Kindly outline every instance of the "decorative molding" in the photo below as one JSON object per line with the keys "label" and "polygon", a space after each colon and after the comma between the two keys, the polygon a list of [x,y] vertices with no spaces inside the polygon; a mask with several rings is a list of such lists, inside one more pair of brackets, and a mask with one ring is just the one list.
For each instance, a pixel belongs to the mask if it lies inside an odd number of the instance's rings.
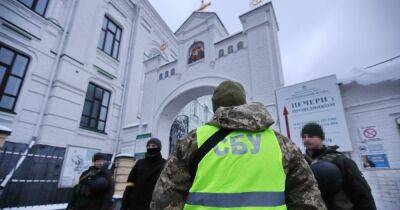
{"label": "decorative molding", "polygon": [[56,80],[53,85],[54,88],[57,87],[61,88],[76,94],[76,95],[80,96],[84,96],[86,94],[86,90],[83,90],[71,85],[59,80]]}
{"label": "decorative molding", "polygon": [[265,25],[267,26],[271,26],[269,21],[265,20],[267,21],[264,21],[256,25],[250,27],[243,31],[244,34],[246,34],[250,31],[252,31],[256,29],[261,26]]}
{"label": "decorative molding", "polygon": [[49,98],[55,98],[63,101],[66,102],[79,106],[83,105],[82,104],[74,101],[72,100],[67,99],[63,97],[57,95],[53,95]]}
{"label": "decorative molding", "polygon": [[149,28],[149,30],[152,28],[150,23],[146,20],[147,19],[142,16],[140,16],[140,19],[143,21],[147,28]]}
{"label": "decorative molding", "polygon": [[141,23],[139,24],[149,33],[151,33],[151,30],[148,28],[147,27],[145,24]]}
{"label": "decorative molding", "polygon": [[187,68],[189,71],[191,67],[201,63],[205,63],[205,59],[207,58],[203,58],[201,59],[196,61],[189,64],[187,64]]}
{"label": "decorative molding", "polygon": [[[2,0],[1,2],[0,0],[0,5],[4,7],[22,17],[22,18],[30,23],[35,25],[41,28],[45,25],[47,26],[48,25],[53,27],[59,30],[63,30],[60,27],[49,19],[36,13],[21,3],[16,0]],[[3,4],[3,2],[8,2],[8,4]],[[42,24],[41,25],[41,26],[37,24],[38,23]]]}
{"label": "decorative molding", "polygon": [[101,50],[97,48],[97,55],[96,57],[100,60],[104,62],[105,64],[109,64],[108,65],[116,70],[120,67],[119,66],[120,62],[117,60],[113,58],[112,57],[105,53]]}
{"label": "decorative molding", "polygon": [[124,0],[112,0],[108,2],[125,18],[126,18],[129,16],[131,18],[133,18],[135,14],[135,5],[132,1]]}
{"label": "decorative molding", "polygon": [[110,5],[125,19],[127,19],[127,17],[122,10],[124,9],[120,8],[116,2],[117,1],[112,1],[111,3],[110,1]]}
{"label": "decorative molding", "polygon": [[[71,57],[73,56],[68,56],[70,55],[63,53],[65,54],[61,54],[60,59],[62,59],[64,57],[70,58],[68,60],[64,59],[64,60],[69,61],[74,61],[74,63],[76,63],[82,66],[84,66],[84,63],[75,58]],[[53,55],[57,55],[57,53],[55,51],[51,50],[50,51]]]}
{"label": "decorative molding", "polygon": [[31,40],[34,38],[40,41],[41,39],[28,31],[19,26],[8,20],[3,17],[0,16],[0,19],[4,21],[2,24],[3,26],[28,39]]}
{"label": "decorative molding", "polygon": [[[67,115],[65,116],[60,115],[53,113],[46,113],[46,116],[50,116],[61,119],[70,121],[76,123],[74,122],[79,122],[80,120],[79,118],[79,120],[67,117]],[[56,98],[63,99],[59,97],[58,97]],[[65,101],[67,101],[66,99]],[[70,102],[69,100],[68,102]]]}
{"label": "decorative molding", "polygon": [[239,31],[241,32],[238,32],[223,39],[214,43],[214,45],[217,45],[222,43],[226,41],[237,37],[238,36],[242,36],[244,35],[243,31]]}
{"label": "decorative molding", "polygon": [[[109,139],[107,135],[107,133],[101,133],[94,131],[89,130],[84,128],[79,127],[78,130],[78,131],[73,130],[73,132],[77,134],[79,136],[85,136],[98,139],[101,140],[105,140]],[[106,124],[106,128],[110,125]],[[111,137],[110,139],[112,140]]]}
{"label": "decorative molding", "polygon": [[26,90],[30,93],[35,94],[39,96],[44,97],[45,95],[45,94],[38,91],[31,89]]}
{"label": "decorative molding", "polygon": [[0,111],[0,119],[5,120],[3,121],[7,121],[11,123],[16,119],[16,115],[17,114],[8,112]]}
{"label": "decorative molding", "polygon": [[117,77],[105,70],[100,67],[96,66],[98,65],[93,65],[97,70],[98,73],[102,74],[102,75],[107,77],[108,78],[112,80],[116,79]]}
{"label": "decorative molding", "polygon": [[73,61],[78,64],[82,66],[84,66],[84,63],[66,54],[62,54],[60,57],[61,59],[65,57],[69,59],[67,60]]}
{"label": "decorative molding", "polygon": [[[210,23],[209,22],[209,20],[215,17],[217,18],[217,22],[219,23],[226,34],[229,34],[226,28],[220,19],[218,15],[214,12],[193,12],[186,20],[178,29],[174,34],[177,36],[182,33],[184,34],[188,32],[188,31],[184,31],[184,28],[188,25],[190,25],[190,23],[193,19],[198,18],[206,20],[203,22],[206,24]],[[195,28],[197,27],[192,27]],[[192,30],[188,30],[190,31]]]}
{"label": "decorative molding", "polygon": [[31,80],[39,83],[45,86],[48,86],[49,84],[49,79],[46,78],[40,75],[35,72],[32,72],[31,76]]}
{"label": "decorative molding", "polygon": [[146,122],[144,122],[140,124],[141,123],[139,123],[127,125],[123,128],[124,130],[127,129],[136,129],[134,128],[138,129],[140,126],[144,127],[142,126],[146,126],[149,124]]}
{"label": "decorative molding", "polygon": [[273,5],[271,1],[268,2],[260,6],[256,7],[256,8],[245,13],[239,16],[240,22],[241,20],[242,24],[246,22],[246,17],[244,16],[248,16],[252,14],[250,13],[256,12],[256,11],[264,9],[267,14],[272,12],[273,16],[272,18],[275,23],[276,27],[276,28],[279,32],[279,26],[277,22],[276,15],[274,10]]}
{"label": "decorative molding", "polygon": [[179,60],[176,60],[169,62],[160,66],[159,69],[161,69],[169,66],[177,62]]}

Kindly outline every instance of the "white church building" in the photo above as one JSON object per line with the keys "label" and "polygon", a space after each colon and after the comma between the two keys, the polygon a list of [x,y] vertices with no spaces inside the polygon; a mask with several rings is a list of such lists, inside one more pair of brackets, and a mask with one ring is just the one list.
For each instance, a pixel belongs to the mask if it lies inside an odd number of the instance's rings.
{"label": "white church building", "polygon": [[[169,149],[169,133],[174,119],[188,103],[202,96],[210,95],[221,81],[230,80],[242,82],[248,94],[248,101],[261,101],[275,114],[275,89],[284,85],[277,37],[278,27],[272,4],[268,3],[255,8],[239,17],[244,29],[231,36],[215,12],[194,11],[175,33],[171,30],[147,0],[102,0],[98,1],[68,0],[5,0],[0,2],[0,61],[1,67],[0,110],[0,124],[13,130],[3,147],[0,178],[5,191],[1,199],[4,206],[27,205],[34,203],[49,203],[65,202],[66,189],[53,191],[69,178],[62,175],[72,167],[66,167],[69,151],[80,152],[87,150],[86,157],[97,151],[111,155],[118,152],[133,153],[143,153],[146,140],[150,137],[159,137],[163,142],[163,155],[167,157]],[[35,198],[36,192],[47,188],[48,194]],[[23,191],[32,195],[29,199],[22,196],[8,197],[18,195]],[[9,173],[16,165],[21,167],[14,173]],[[27,175],[29,170],[39,176]],[[20,158],[24,160],[21,165],[16,164]],[[38,173],[44,169],[53,173]],[[35,183],[29,185],[24,182]]]}
{"label": "white church building", "polygon": [[[215,87],[223,81],[230,80],[242,83],[246,89],[248,100],[262,102],[276,120],[277,116],[275,90],[284,86],[278,38],[278,26],[272,3],[267,3],[254,8],[238,17],[242,25],[242,31],[230,35],[215,12],[194,11],[176,32],[172,31],[147,0],[1,0],[0,5],[0,125],[12,129],[0,153],[0,179],[4,192],[0,197],[0,207],[61,203],[67,202],[70,185],[61,183],[72,183],[64,171],[77,169],[80,164],[71,166],[68,157],[73,153],[84,161],[90,161],[90,155],[94,152],[106,153],[110,157],[117,153],[144,154],[146,141],[151,137],[161,138],[163,145],[162,155],[166,158],[170,150],[169,139],[171,127],[177,116],[188,111],[182,110],[189,103],[203,96],[211,95]],[[373,192],[377,200],[388,193],[382,190]],[[204,100],[201,104],[205,113],[212,108]],[[208,115],[204,113],[199,124],[208,119]],[[353,109],[349,100],[349,113]],[[13,173],[15,166],[20,167]],[[278,124],[273,127],[279,129]]]}

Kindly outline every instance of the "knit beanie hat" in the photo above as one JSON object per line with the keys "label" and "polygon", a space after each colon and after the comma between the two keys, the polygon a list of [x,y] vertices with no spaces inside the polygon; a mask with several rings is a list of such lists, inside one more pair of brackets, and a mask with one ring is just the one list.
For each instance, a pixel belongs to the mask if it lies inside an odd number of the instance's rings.
{"label": "knit beanie hat", "polygon": [[104,154],[100,153],[95,153],[93,157],[92,158],[92,162],[95,162],[97,160],[107,160],[106,156]]}
{"label": "knit beanie hat", "polygon": [[324,132],[322,128],[319,124],[315,123],[308,123],[302,128],[301,135],[302,136],[306,134],[310,136],[316,136],[324,140],[325,138]]}
{"label": "knit beanie hat", "polygon": [[146,146],[150,145],[148,144],[153,144],[157,145],[157,147],[161,149],[162,147],[161,141],[157,138],[152,138],[147,142]]}
{"label": "knit beanie hat", "polygon": [[215,112],[219,107],[224,107],[237,106],[241,105],[246,104],[246,96],[244,88],[241,84],[236,82],[230,81],[224,81],[215,89],[212,98],[213,111]]}

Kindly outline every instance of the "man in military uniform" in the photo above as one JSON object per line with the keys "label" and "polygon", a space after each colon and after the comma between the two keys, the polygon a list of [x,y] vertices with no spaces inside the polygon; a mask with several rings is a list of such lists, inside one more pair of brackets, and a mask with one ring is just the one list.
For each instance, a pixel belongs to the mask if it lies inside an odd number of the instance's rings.
{"label": "man in military uniform", "polygon": [[104,155],[100,153],[96,153],[92,158],[93,166],[89,167],[89,169],[83,172],[79,179],[79,183],[72,189],[71,196],[70,200],[67,207],[68,210],[109,210],[113,209],[113,203],[112,199],[114,192],[114,184],[111,172],[107,168],[108,164]]}
{"label": "man in military uniform", "polygon": [[[204,126],[198,128],[179,141],[176,146],[159,178],[154,191],[151,205],[151,209],[216,209],[221,208],[266,209],[270,208],[279,209],[309,209],[322,210],[326,209],[315,179],[307,163],[297,146],[289,139],[274,131],[269,127],[275,122],[261,103],[252,103],[246,104],[245,90],[241,84],[230,81],[225,81],[216,88],[212,98],[214,113],[213,119]],[[198,163],[196,172],[192,172],[192,161],[198,157],[199,151],[221,130],[229,130],[229,134],[213,147]]]}
{"label": "man in military uniform", "polygon": [[[307,123],[302,129],[301,134],[303,142],[306,148],[306,159],[309,164],[314,168],[314,172],[320,186],[319,186],[328,209],[343,210],[351,209],[359,210],[375,210],[376,208],[370,187],[355,163],[352,159],[348,158],[342,153],[337,151],[338,146],[325,146],[323,143],[325,136],[323,129],[318,123]],[[320,164],[324,162],[334,163],[332,164],[337,167],[341,177],[333,178],[331,181],[327,180],[322,180],[327,178],[326,173],[333,174],[333,170],[324,163],[325,165]],[[325,193],[330,191],[330,189],[339,189],[334,191],[334,193]],[[322,165],[318,167],[313,167],[318,164]],[[342,179],[342,183],[338,181]]]}

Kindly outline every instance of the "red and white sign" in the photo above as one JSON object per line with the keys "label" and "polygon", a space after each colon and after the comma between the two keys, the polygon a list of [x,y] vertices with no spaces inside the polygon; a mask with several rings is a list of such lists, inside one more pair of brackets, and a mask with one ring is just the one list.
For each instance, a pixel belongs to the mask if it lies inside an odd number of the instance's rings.
{"label": "red and white sign", "polygon": [[366,138],[375,138],[377,134],[377,131],[376,130],[372,128],[368,128],[368,129],[363,130],[363,136]]}
{"label": "red and white sign", "polygon": [[379,132],[377,127],[375,126],[366,126],[368,127],[363,127],[359,128],[360,135],[362,139],[362,142],[379,141],[380,141],[383,139],[379,137]]}

